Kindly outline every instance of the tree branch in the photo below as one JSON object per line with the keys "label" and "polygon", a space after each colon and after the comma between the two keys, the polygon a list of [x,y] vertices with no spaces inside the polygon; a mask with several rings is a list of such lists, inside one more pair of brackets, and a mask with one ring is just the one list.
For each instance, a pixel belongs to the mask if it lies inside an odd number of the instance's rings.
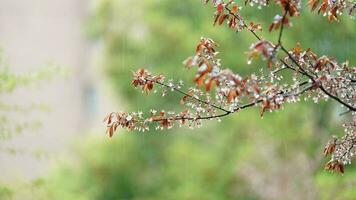
{"label": "tree branch", "polygon": [[[175,117],[161,118],[152,120],[152,122],[159,122],[167,120],[172,121],[186,120],[190,121],[203,120],[207,120],[211,119],[224,117],[228,115],[232,114],[240,110],[242,110],[256,105],[262,102],[263,102],[263,97],[256,101],[239,106],[232,112],[224,109],[218,106],[213,105],[209,103],[194,97],[179,89],[175,88],[174,90],[180,93],[188,96],[200,102],[208,105],[220,110],[224,111],[225,113],[217,115],[205,116],[199,116],[194,118],[192,117]],[[313,85],[309,85],[302,90],[296,93],[286,91],[282,91],[277,94],[284,94],[282,97],[287,98],[291,96],[297,96],[301,95],[309,90],[313,89]],[[173,88],[166,84],[159,82],[155,81],[156,83],[168,88]],[[307,84],[309,82],[304,82],[299,84],[298,89]],[[271,98],[267,98],[267,100],[273,99]]]}
{"label": "tree branch", "polygon": [[[280,59],[279,60],[290,69],[299,73],[305,76],[306,76],[314,83],[316,82],[315,78],[306,71],[294,58],[282,44],[282,38],[284,27],[284,22],[288,12],[286,10],[283,16],[280,30],[278,40],[278,44],[275,46],[280,46],[282,50],[289,58],[299,69],[296,69],[288,65],[284,60]],[[343,101],[338,97],[337,96],[332,94],[323,87],[323,85],[318,86],[321,90],[323,92],[328,96],[346,107],[352,111],[356,111],[356,107],[354,107],[348,104]],[[262,40],[260,36],[258,36],[254,30],[248,28],[245,21],[242,18],[242,17],[235,14],[227,7],[224,8],[229,12],[229,14],[233,16],[238,20],[242,22],[244,27],[248,29],[255,37],[256,39],[260,41]]]}

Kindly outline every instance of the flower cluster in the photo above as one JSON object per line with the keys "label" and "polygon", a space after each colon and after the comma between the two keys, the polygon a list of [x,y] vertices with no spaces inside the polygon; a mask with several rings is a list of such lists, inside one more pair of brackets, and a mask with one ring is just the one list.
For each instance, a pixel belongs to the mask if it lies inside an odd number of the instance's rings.
{"label": "flower cluster", "polygon": [[328,21],[338,20],[338,16],[342,14],[342,13],[346,11],[350,16],[354,17],[356,9],[356,2],[351,0],[309,0],[308,3],[310,6],[312,11],[317,10],[319,14],[320,13],[324,14],[324,16],[328,16]]}
{"label": "flower cluster", "polygon": [[[221,106],[232,112],[238,111],[244,105],[252,105],[251,104],[261,105],[261,115],[267,110],[271,110],[280,109],[282,104],[291,99],[290,91],[294,91],[299,88],[293,88],[288,85],[288,86],[283,87],[277,84],[273,84],[273,80],[278,77],[273,73],[269,74],[267,77],[253,74],[244,78],[239,75],[234,73],[229,69],[221,69],[221,64],[220,59],[217,58],[218,53],[215,48],[217,46],[213,40],[208,38],[202,38],[197,47],[196,54],[192,57],[190,57],[183,63],[190,68],[196,65],[198,69],[196,77],[194,80],[198,86],[205,86],[206,91],[210,91],[213,85],[216,85],[216,102]],[[254,44],[252,48],[254,53],[261,54],[268,59],[272,55],[273,45],[266,41],[262,41],[257,44]]]}
{"label": "flower cluster", "polygon": [[246,6],[247,4],[251,6],[258,5],[258,8],[261,9],[263,5],[264,6],[267,6],[269,4],[269,0],[246,0],[245,3]]}
{"label": "flower cluster", "polygon": [[344,165],[349,164],[351,164],[351,160],[352,158],[356,153],[356,118],[355,116],[353,120],[354,121],[349,124],[345,125],[345,135],[341,138],[339,139],[335,137],[331,140],[329,142],[325,148],[324,151],[324,156],[331,155],[331,160],[325,165],[325,169],[335,171],[340,173],[344,173]]}
{"label": "flower cluster", "polygon": [[[196,54],[192,57],[187,58],[183,63],[186,67],[190,68],[194,66],[198,66],[198,73],[194,79],[194,83],[195,81],[199,87],[205,84],[206,90],[210,91],[211,88],[213,83],[220,71],[221,64],[220,59],[217,58],[218,52],[216,51],[216,47],[218,46],[212,39],[206,38],[201,38],[201,40],[198,44],[196,48]],[[211,78],[210,79],[206,81],[206,80],[209,76]]]}
{"label": "flower cluster", "polygon": [[[317,11],[319,15],[320,13],[328,17],[328,21],[338,21],[339,16],[346,12],[349,15],[353,18],[355,17],[356,9],[356,2],[351,0],[308,0],[308,3],[307,3],[312,11]],[[238,13],[239,8],[233,0],[226,0],[226,4],[224,0],[212,0],[212,4],[217,8],[217,12],[215,14],[215,23],[220,20],[221,24],[225,19],[222,18],[228,18],[235,22],[241,20],[243,24],[244,22],[241,17]],[[301,1],[299,0],[277,0],[273,1],[267,0],[245,0],[245,5],[253,6],[257,5],[259,9],[266,6],[271,2],[278,4],[282,7],[284,13],[289,14],[291,17],[300,15]],[[235,14],[237,15],[236,19],[232,20],[230,15],[234,15]],[[206,5],[210,0],[204,0]],[[228,7],[233,4],[233,9]],[[241,28],[245,28],[245,25],[242,25]],[[222,14],[226,10],[227,14]],[[230,23],[234,25],[234,22]]]}
{"label": "flower cluster", "polygon": [[176,125],[180,126],[184,125],[188,125],[189,127],[193,127],[201,124],[201,119],[194,119],[194,116],[190,114],[188,109],[187,109],[179,113],[177,113],[170,111],[167,112],[163,110],[159,112],[155,110],[150,110],[149,114],[145,117],[143,112],[133,112],[129,113],[121,112],[114,112],[109,114],[104,120],[107,125],[107,131],[110,137],[112,137],[114,133],[117,129],[119,127],[125,128],[130,131],[139,131],[144,132],[150,130],[150,124],[155,124],[155,130],[163,130],[164,128],[169,129]]}
{"label": "flower cluster", "polygon": [[[164,75],[153,75],[145,69],[140,69],[133,73],[133,86],[139,88],[145,93],[152,91],[157,92],[157,88],[162,90],[162,97],[169,91],[180,95],[179,100],[183,111],[158,111],[152,110],[146,114],[139,112],[126,113],[122,112],[111,113],[105,118],[110,138],[119,126],[129,130],[148,131],[153,125],[156,130],[167,129],[177,126],[200,127],[203,121],[221,118],[254,106],[260,107],[261,118],[266,111],[282,109],[285,103],[294,103],[300,101],[303,96],[305,100],[311,99],[315,102],[331,99],[343,106],[346,110],[344,114],[356,115],[356,68],[350,66],[347,61],[340,64],[334,59],[324,55],[320,56],[310,49],[303,49],[300,44],[289,50],[282,44],[283,29],[287,26],[291,26],[288,17],[300,16],[300,0],[279,0],[273,1],[282,7],[281,15],[277,15],[268,29],[279,31],[277,42],[267,41],[259,36],[256,31],[262,31],[261,26],[253,22],[247,23],[239,13],[240,9],[233,0],[226,1],[222,0],[205,0],[206,4],[211,2],[216,10],[214,16],[214,24],[226,24],[237,32],[246,29],[258,40],[249,47],[247,64],[251,64],[253,59],[261,58],[267,61],[268,67],[256,73],[243,77],[228,68],[223,67],[219,58],[218,45],[215,41],[209,38],[201,38],[196,47],[194,55],[186,59],[183,63],[187,69],[197,68],[193,86],[184,89],[182,81],[165,80]],[[331,155],[331,160],[326,164],[325,169],[344,173],[344,165],[350,164],[355,154],[356,136],[356,121],[354,116],[353,122],[345,127],[345,134],[341,139],[336,138],[332,139],[325,148],[324,155]],[[355,4],[341,0],[330,1],[322,0],[319,11],[333,16],[329,20],[336,20],[336,15],[353,5],[350,12],[352,15]],[[251,4],[267,5],[269,0],[247,0],[246,3]],[[320,0],[309,0],[313,10],[318,8]],[[287,71],[291,78],[285,79],[280,71]]]}
{"label": "flower cluster", "polygon": [[[233,0],[230,0],[225,3],[223,0],[213,0],[212,2],[213,6],[217,9],[214,15],[214,25],[218,24],[221,25],[225,23],[226,21],[228,26],[236,31],[240,31],[246,28],[249,28],[239,12],[241,8],[242,7],[237,6]],[[258,26],[251,26],[256,29],[260,29],[261,27],[257,25]],[[210,1],[209,0],[205,0],[205,4],[206,4]]]}
{"label": "flower cluster", "polygon": [[[255,43],[250,46],[250,50],[248,53],[248,64],[251,64],[253,59],[258,59],[262,54],[262,58],[265,59],[269,59],[274,55],[276,48],[276,46],[271,43],[271,42],[263,40],[262,40]],[[271,67],[271,63],[269,63],[269,67]]]}
{"label": "flower cluster", "polygon": [[292,17],[295,16],[299,16],[300,14],[299,9],[301,6],[301,1],[299,0],[277,0],[276,3],[281,5],[282,8],[284,13],[287,14]]}
{"label": "flower cluster", "polygon": [[142,90],[146,93],[147,93],[153,89],[153,84],[163,79],[164,78],[162,75],[156,76],[152,76],[147,70],[143,69],[140,69],[135,72],[133,72],[133,77],[132,84],[136,87],[142,87]]}
{"label": "flower cluster", "polygon": [[[304,50],[298,45],[289,52],[290,57],[286,57],[285,60],[286,62],[291,64],[296,60],[297,66],[296,67],[303,71],[300,73],[307,75],[313,83],[317,89],[314,96],[314,100],[318,102],[320,98],[328,99],[329,98],[333,98],[341,103],[350,111],[356,111],[352,109],[356,107],[356,87],[355,83],[356,77],[356,67],[350,67],[348,61],[341,64],[329,57],[324,55],[320,57],[310,49]],[[299,74],[295,72],[295,76],[299,76]],[[299,77],[295,77],[296,80]]]}

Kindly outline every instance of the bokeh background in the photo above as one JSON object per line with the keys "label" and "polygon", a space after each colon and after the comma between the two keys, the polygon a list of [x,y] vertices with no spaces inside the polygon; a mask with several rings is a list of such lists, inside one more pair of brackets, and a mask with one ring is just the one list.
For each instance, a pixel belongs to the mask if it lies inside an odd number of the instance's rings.
{"label": "bokeh background", "polygon": [[[227,28],[212,26],[213,7],[203,5],[200,0],[140,0],[136,1],[124,0],[0,0],[0,45],[1,49],[0,124],[0,199],[34,199],[73,200],[160,199],[165,200],[200,199],[356,199],[356,167],[347,165],[345,176],[325,172],[322,168],[327,159],[321,155],[323,146],[332,135],[343,135],[341,125],[347,116],[337,116],[343,110],[332,102],[322,102],[317,105],[307,102],[285,106],[284,110],[268,113],[261,120],[257,107],[247,110],[218,122],[209,122],[199,129],[192,130],[185,128],[156,132],[138,133],[121,130],[110,140],[105,134],[105,126],[101,121],[108,112],[121,110],[178,109],[180,96],[170,95],[165,98],[154,94],[147,96],[130,86],[131,72],[137,68],[144,67],[156,73],[163,73],[168,77],[191,83],[194,73],[183,68],[182,61],[194,53],[195,46],[201,36],[213,38],[219,44],[223,65],[245,76],[266,66],[262,63],[246,64],[246,52],[255,39],[247,32],[235,33]],[[293,47],[299,41],[303,47],[312,47],[317,53],[331,55],[340,61],[348,60],[355,65],[356,21],[344,16],[340,23],[328,23],[326,18],[309,12],[303,0],[302,16],[293,19],[293,28],[286,29],[284,40],[287,47]],[[245,8],[241,11],[247,18],[262,24],[265,30],[278,12],[278,7],[270,5],[271,9]],[[261,34],[268,39],[275,40],[277,35],[266,31]]]}

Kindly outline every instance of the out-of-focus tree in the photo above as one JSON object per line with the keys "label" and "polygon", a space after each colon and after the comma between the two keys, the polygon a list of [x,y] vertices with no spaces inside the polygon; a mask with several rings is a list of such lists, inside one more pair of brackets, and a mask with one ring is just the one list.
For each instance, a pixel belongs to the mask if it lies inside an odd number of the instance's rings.
{"label": "out-of-focus tree", "polygon": [[[20,149],[7,145],[3,144],[28,130],[40,128],[41,124],[38,120],[21,117],[31,112],[38,111],[44,112],[48,109],[46,105],[42,104],[18,105],[10,102],[7,97],[13,93],[17,89],[25,87],[37,86],[45,80],[49,80],[56,76],[68,74],[64,68],[55,66],[47,66],[33,72],[17,74],[12,71],[10,66],[5,58],[4,53],[0,51],[0,153],[11,154],[11,155],[19,153],[28,153],[32,155],[38,156],[41,152],[25,152]],[[25,196],[32,193],[29,188],[36,189],[36,185],[40,182],[37,180],[30,184],[14,181],[14,183],[3,183],[0,177],[0,199],[16,199],[21,193],[26,192]],[[31,99],[26,99],[27,102],[30,103]],[[2,99],[6,97],[6,100]]]}
{"label": "out-of-focus tree", "polygon": [[[55,76],[59,74],[63,74],[64,72],[63,68],[52,66],[44,67],[34,72],[27,73],[17,74],[11,71],[11,68],[4,57],[2,51],[0,54],[0,97],[5,97],[9,95],[18,88],[25,87],[29,87],[34,85],[38,85],[42,80],[50,80]],[[24,129],[30,129],[37,128],[41,125],[39,123],[29,120],[23,121],[19,120],[21,114],[25,114],[34,110],[46,110],[46,106],[42,104],[33,104],[28,106],[11,104],[11,102],[6,102],[6,103],[2,100],[0,100],[0,140],[6,140],[10,139],[18,134],[22,133]]]}
{"label": "out-of-focus tree", "polygon": [[[111,140],[105,140],[101,137],[90,138],[83,146],[78,147],[78,159],[61,164],[47,180],[47,199],[140,199],[326,199],[330,197],[337,199],[350,199],[356,194],[352,189],[355,169],[347,166],[347,178],[321,171],[322,155],[322,146],[332,134],[342,134],[342,129],[336,125],[340,123],[337,110],[332,103],[322,103],[316,108],[305,102],[298,105],[290,105],[282,112],[266,114],[263,120],[256,116],[254,109],[226,119],[219,123],[213,122],[193,132],[185,128],[159,133],[154,132],[122,134]],[[143,110],[159,105],[163,109],[178,107],[176,96],[168,94],[167,98],[161,98],[161,94],[150,94],[150,98],[142,97],[141,93],[131,89],[131,71],[141,66],[158,73],[163,71],[167,78],[181,79],[187,83],[195,77],[181,67],[181,61],[191,54],[201,36],[212,37],[218,42],[224,66],[228,66],[233,70],[245,75],[256,71],[256,67],[246,64],[245,52],[255,40],[248,32],[233,33],[226,28],[212,27],[211,14],[215,9],[211,7],[203,7],[200,1],[192,0],[181,1],[163,0],[149,0],[132,2],[128,0],[100,0],[95,2],[92,18],[87,25],[92,37],[103,45],[103,64],[114,89],[123,104],[130,109],[139,107]],[[298,41],[302,44],[309,44],[311,48],[317,49],[323,54],[333,55],[340,60],[350,59],[350,64],[356,61],[352,54],[352,44],[356,42],[353,36],[356,32],[352,21],[346,18],[340,23],[334,23],[333,32],[325,31],[330,25],[325,18],[313,16],[311,12],[306,12],[293,22],[293,29],[286,29],[285,45],[294,46]],[[272,10],[278,11],[278,6],[271,5],[269,10],[263,9],[256,14],[256,9],[243,8],[244,15],[262,24],[268,24],[274,17]],[[278,35],[277,31],[270,34],[261,33],[265,39],[275,39]],[[256,66],[265,66],[264,62],[257,62]]]}

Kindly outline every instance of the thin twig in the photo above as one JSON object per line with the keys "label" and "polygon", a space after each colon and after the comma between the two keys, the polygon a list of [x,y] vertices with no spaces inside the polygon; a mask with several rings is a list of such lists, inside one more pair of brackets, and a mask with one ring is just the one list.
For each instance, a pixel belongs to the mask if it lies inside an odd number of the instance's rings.
{"label": "thin twig", "polygon": [[352,110],[347,110],[343,112],[338,115],[341,116],[345,115],[352,112],[350,111]]}
{"label": "thin twig", "polygon": [[214,104],[200,99],[196,97],[173,86],[170,86],[166,84],[159,81],[154,80],[146,79],[148,81],[152,81],[162,86],[172,89],[177,92],[189,97],[199,102],[210,106],[214,108],[218,109],[227,113],[229,113],[232,111],[229,111],[219,106],[214,105]]}
{"label": "thin twig", "polygon": [[278,39],[278,44],[277,46],[281,45],[281,41],[284,28],[284,23],[286,19],[288,13],[287,10],[287,8],[282,18],[282,20],[279,34]]}

